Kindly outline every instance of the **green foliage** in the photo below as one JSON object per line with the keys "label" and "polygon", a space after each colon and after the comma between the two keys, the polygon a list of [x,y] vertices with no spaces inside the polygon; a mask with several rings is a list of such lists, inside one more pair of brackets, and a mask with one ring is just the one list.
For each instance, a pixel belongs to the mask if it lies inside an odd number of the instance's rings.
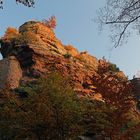
{"label": "green foliage", "polygon": [[65,56],[64,57],[68,59],[72,57],[71,54],[67,53],[63,55]]}
{"label": "green foliage", "polygon": [[119,72],[120,70],[117,66],[116,64],[110,63],[109,64],[109,71],[114,72]]}
{"label": "green foliage", "polygon": [[[81,128],[80,124],[81,118],[81,109],[79,104],[80,104],[76,95],[71,88],[68,83],[67,79],[61,78],[63,77],[58,74],[52,74],[46,79],[40,79],[39,83],[37,84],[39,85],[35,91],[38,94],[33,95],[32,100],[33,100],[31,104],[35,104],[35,106],[34,111],[38,114],[42,113],[42,115],[37,117],[37,118],[41,118],[40,122],[42,119],[44,123],[48,125],[45,129],[40,131],[41,134],[43,130],[44,132],[44,136],[47,139],[67,140],[68,138],[72,138],[72,139],[76,137],[80,134]],[[36,116],[33,114],[31,114],[32,117]],[[40,112],[44,111],[43,112],[43,113]]]}
{"label": "green foliage", "polygon": [[[115,106],[108,104],[104,102],[92,100],[88,98],[78,98],[69,83],[69,81],[67,78],[63,78],[60,74],[56,73],[55,74],[51,74],[46,78],[39,79],[36,83],[30,87],[23,86],[14,91],[17,93],[18,92],[20,96],[17,94],[12,94],[8,91],[0,91],[0,139],[5,140],[27,140],[25,139],[32,140],[72,140],[83,134],[101,134],[103,138],[105,137],[105,135],[111,134],[112,130],[116,131],[115,127],[117,127],[118,119],[117,113],[119,113]],[[125,120],[122,120],[124,125],[123,132],[128,128],[132,127],[135,125],[133,121],[126,125]],[[28,94],[23,98],[20,94]],[[101,132],[105,132],[102,135]]]}
{"label": "green foliage", "polygon": [[83,131],[81,123],[82,117],[82,110],[80,105],[80,101],[69,85],[67,80],[65,80],[58,74],[52,74],[46,79],[40,79],[37,84],[32,90],[27,90],[25,87],[20,89],[28,91],[28,97],[19,99],[14,96],[14,98],[9,97],[10,93],[6,94],[5,100],[2,100],[0,111],[0,139],[4,139],[3,136],[6,140],[12,138],[13,140],[16,139],[46,140],[68,140],[69,138],[73,139],[79,136]]}
{"label": "green foliage", "polygon": [[133,140],[140,140],[140,133],[135,135],[134,134]]}
{"label": "green foliage", "polygon": [[[121,129],[121,131],[122,133],[131,128],[135,126],[140,122],[134,118],[132,119],[130,119],[126,124],[125,122]],[[130,115],[134,115],[132,113],[132,111]],[[131,116],[130,118],[132,118]]]}
{"label": "green foliage", "polygon": [[[26,97],[31,96],[28,94],[32,92],[32,88],[31,87],[23,86],[25,85],[21,86],[18,88],[17,88],[14,90],[17,95],[23,98]],[[30,84],[30,86],[31,86],[31,85]]]}
{"label": "green foliage", "polygon": [[111,111],[111,108],[108,106],[103,102],[94,100],[84,99],[82,105],[83,105],[84,119],[85,125],[84,123],[85,129],[88,132],[86,133],[96,134],[100,132],[100,134],[102,130],[103,131],[107,128],[111,127],[111,124],[109,119],[108,118],[108,114],[106,113]]}
{"label": "green foliage", "polygon": [[16,125],[17,109],[18,105],[18,101],[15,95],[12,95],[9,91],[5,90],[1,90],[3,91],[0,91],[1,100],[0,101],[0,140],[7,140],[14,139],[15,136],[17,132],[16,131],[16,127],[19,127]]}

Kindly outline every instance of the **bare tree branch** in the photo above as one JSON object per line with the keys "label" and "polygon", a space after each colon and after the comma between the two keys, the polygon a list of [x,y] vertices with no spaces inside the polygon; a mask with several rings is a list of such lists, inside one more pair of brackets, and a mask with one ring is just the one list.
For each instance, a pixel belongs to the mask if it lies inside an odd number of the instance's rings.
{"label": "bare tree branch", "polygon": [[127,33],[128,33],[129,31],[130,35],[132,30],[129,29],[129,27],[131,28],[136,27],[137,30],[140,30],[138,27],[139,25],[140,27],[140,0],[106,0],[106,5],[102,8],[99,11],[98,17],[100,21],[99,20],[100,24],[109,25],[110,29],[114,32],[111,32],[112,35],[111,36],[113,39],[115,45],[114,46],[116,47],[122,44],[120,43],[123,42]]}
{"label": "bare tree branch", "polygon": [[[17,2],[15,3],[20,3],[24,5],[25,6],[29,7],[33,7],[35,3],[35,1],[33,0],[14,0]],[[0,0],[0,9],[3,9],[3,2],[4,4],[3,0]]]}
{"label": "bare tree branch", "polygon": [[34,0],[17,0],[15,1],[29,7],[33,7],[35,3]]}

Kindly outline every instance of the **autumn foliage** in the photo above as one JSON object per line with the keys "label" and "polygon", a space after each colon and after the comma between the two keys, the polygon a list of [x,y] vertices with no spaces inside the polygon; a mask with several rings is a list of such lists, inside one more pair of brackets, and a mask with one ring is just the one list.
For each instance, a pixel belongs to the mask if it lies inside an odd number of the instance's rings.
{"label": "autumn foliage", "polygon": [[[115,75],[108,72],[109,65],[104,65],[107,63],[103,60],[99,63],[99,67],[98,71],[100,75],[100,77],[94,77],[94,81],[97,88],[97,92],[101,93],[106,104],[110,106],[110,108],[107,113],[106,111],[107,116],[107,120],[110,120],[111,126],[105,128],[107,129],[103,130],[105,131],[105,134],[113,140],[125,140],[131,138],[135,135],[135,133],[131,133],[131,134],[127,132],[127,124],[131,121],[133,121],[132,112],[133,108],[135,108],[134,98],[132,92],[132,86],[130,82],[126,80],[121,80]],[[138,127],[133,127],[128,129],[130,133],[131,129],[136,132],[137,132]],[[124,136],[125,134],[125,138]]]}
{"label": "autumn foliage", "polygon": [[[96,87],[96,92],[100,93],[103,97],[103,101],[96,101],[89,98],[78,98],[69,83],[69,79],[65,78],[58,74],[50,74],[47,78],[40,79],[34,83],[30,83],[30,86],[22,86],[15,90],[14,94],[9,91],[0,91],[0,139],[10,139],[12,136],[12,139],[47,140],[68,140],[69,138],[74,139],[81,135],[88,135],[100,136],[101,139],[108,138],[112,140],[128,140],[134,136],[135,134],[139,134],[140,126],[139,122],[134,123],[132,122],[134,121],[133,116],[134,112],[131,112],[134,106],[134,99],[132,93],[132,88],[131,83],[126,80],[122,80],[118,79],[115,75],[109,73],[105,68],[105,64],[101,63],[99,66],[99,71],[100,75],[92,77]],[[129,126],[129,122],[134,124]],[[101,69],[103,66],[103,72]],[[27,96],[23,96],[24,93]]]}
{"label": "autumn foliage", "polygon": [[5,32],[4,37],[3,35],[2,39],[7,40],[7,41],[17,37],[18,33],[19,34],[17,29],[10,27],[9,26]]}
{"label": "autumn foliage", "polygon": [[54,16],[50,16],[52,17],[47,20],[47,19],[42,20],[42,23],[46,25],[48,27],[52,29],[55,29],[57,24],[56,17]]}

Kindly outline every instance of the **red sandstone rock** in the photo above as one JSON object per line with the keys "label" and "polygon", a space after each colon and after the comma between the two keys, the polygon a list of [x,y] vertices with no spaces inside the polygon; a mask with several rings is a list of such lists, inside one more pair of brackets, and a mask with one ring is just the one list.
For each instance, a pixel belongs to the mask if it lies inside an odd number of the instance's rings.
{"label": "red sandstone rock", "polygon": [[[94,76],[98,77],[100,75],[97,73],[99,62],[96,57],[91,56],[87,52],[83,52],[79,53],[77,49],[70,45],[64,46],[55,36],[53,30],[49,28],[40,22],[31,21],[26,23],[19,27],[19,32],[14,37],[6,39],[1,38],[1,52],[4,58],[0,63],[0,87],[4,87],[4,84],[7,84],[11,89],[18,87],[20,79],[23,83],[27,83],[37,79],[42,76],[47,77],[48,73],[59,71],[64,77],[69,77],[71,86],[72,86],[79,96],[89,96],[96,99],[101,100],[101,95],[96,93],[96,88],[93,81]],[[66,57],[67,54],[70,54],[70,57]]]}

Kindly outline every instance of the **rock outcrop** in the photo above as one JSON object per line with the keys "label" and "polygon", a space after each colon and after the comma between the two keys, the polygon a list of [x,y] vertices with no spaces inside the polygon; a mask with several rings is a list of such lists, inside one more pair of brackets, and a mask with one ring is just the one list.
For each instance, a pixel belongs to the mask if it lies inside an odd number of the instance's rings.
{"label": "rock outcrop", "polygon": [[[46,76],[50,73],[54,71],[58,71],[65,76],[70,77],[70,82],[76,92],[80,96],[89,96],[95,98],[101,99],[102,98],[100,94],[95,95],[95,91],[96,87],[94,85],[93,81],[93,77],[99,75],[97,72],[99,62],[97,58],[90,55],[86,52],[78,52],[78,50],[71,45],[63,45],[60,40],[57,39],[52,29],[49,28],[42,23],[33,21],[29,21],[19,27],[19,31],[15,33],[10,33],[10,37],[8,37],[8,34],[1,38],[1,53],[4,59],[0,61],[0,87],[3,88],[8,85],[11,89],[18,87],[19,83],[26,84],[31,81],[37,79],[42,76]],[[6,83],[10,80],[10,82]]]}
{"label": "rock outcrop", "polygon": [[6,88],[4,87],[8,88],[13,89],[18,87],[19,86],[19,82],[22,77],[22,71],[20,65],[18,61],[14,56],[10,56],[9,58],[4,58],[4,59],[0,61],[0,88]]}

